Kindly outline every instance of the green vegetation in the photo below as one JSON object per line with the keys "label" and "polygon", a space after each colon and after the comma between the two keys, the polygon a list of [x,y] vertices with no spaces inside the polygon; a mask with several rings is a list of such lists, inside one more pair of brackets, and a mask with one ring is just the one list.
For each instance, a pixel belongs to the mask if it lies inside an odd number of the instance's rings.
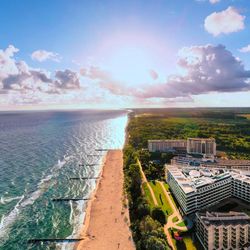
{"label": "green vegetation", "polygon": [[162,209],[161,207],[156,207],[152,209],[152,218],[156,220],[162,224],[160,225],[164,225],[166,222],[166,218],[165,214]]}
{"label": "green vegetation", "polygon": [[186,249],[189,250],[196,250],[197,248],[194,244],[190,236],[185,236],[184,235],[183,240],[185,244]]}
{"label": "green vegetation", "polygon": [[145,111],[139,110],[131,118],[128,126],[128,130],[130,137],[130,142],[133,147],[139,150],[143,148],[147,148],[147,141],[151,139],[170,139],[194,137],[214,137],[216,140],[218,150],[224,151],[232,158],[250,159],[250,120],[245,117],[239,115],[242,111],[245,116],[249,113],[249,109],[172,109],[167,110],[155,110],[152,116],[144,116]]}
{"label": "green vegetation", "polygon": [[164,188],[165,186],[166,191],[169,191],[169,185],[166,183],[164,183]]}
{"label": "green vegetation", "polygon": [[[125,187],[129,204],[131,227],[136,248],[140,250],[164,250],[169,249],[162,225],[167,217],[173,212],[164,194],[162,188],[156,180],[160,180],[164,179],[164,164],[169,162],[174,155],[170,153],[149,153],[146,149],[148,140],[157,139],[184,139],[190,137],[215,137],[217,144],[217,149],[224,152],[220,152],[222,156],[227,156],[232,159],[250,159],[250,121],[249,119],[250,109],[245,108],[237,109],[168,109],[136,110],[130,114],[130,118],[127,130],[127,142],[124,151],[124,163]],[[197,249],[191,238],[191,233],[189,232],[182,233],[183,241],[175,241],[172,234],[173,241],[177,249]],[[143,170],[148,179],[155,195],[159,206],[155,207],[151,194],[146,183],[142,184],[139,166],[136,159],[140,159]],[[170,191],[168,185],[164,183],[165,190]],[[184,220],[177,225],[182,226],[186,225]],[[175,202],[174,197],[170,196],[173,201]],[[174,218],[174,222],[179,221]]]}
{"label": "green vegetation", "polygon": [[169,163],[173,156],[173,154],[171,153],[159,153],[161,152],[149,153],[148,151],[144,150],[138,150],[139,158],[143,169],[145,174],[149,180],[162,179],[164,178],[164,165],[165,163]]}
{"label": "green vegetation", "polygon": [[124,172],[125,180],[124,184],[129,204],[129,212],[131,224],[131,228],[134,241],[137,249],[142,250],[164,250],[169,249],[166,238],[163,228],[161,224],[158,220],[162,222],[163,215],[158,212],[153,212],[154,210],[149,208],[150,206],[146,198],[144,197],[143,192],[147,193],[146,197],[149,197],[149,190],[140,184],[142,183],[139,165],[137,163],[138,154],[136,152],[128,143],[124,149]]}
{"label": "green vegetation", "polygon": [[187,226],[187,222],[184,220],[185,221],[181,221],[181,222],[176,225],[178,226],[182,226],[180,227]]}
{"label": "green vegetation", "polygon": [[178,217],[174,217],[173,220],[173,222],[177,222],[178,221]]}
{"label": "green vegetation", "polygon": [[171,215],[173,212],[171,207],[164,193],[163,192],[161,185],[158,182],[152,181],[151,180],[150,184],[155,194],[156,199],[159,206],[166,215],[167,216]]}
{"label": "green vegetation", "polygon": [[154,204],[153,199],[146,183],[143,183],[142,186],[144,193],[146,199],[152,211],[153,207],[154,209]]}

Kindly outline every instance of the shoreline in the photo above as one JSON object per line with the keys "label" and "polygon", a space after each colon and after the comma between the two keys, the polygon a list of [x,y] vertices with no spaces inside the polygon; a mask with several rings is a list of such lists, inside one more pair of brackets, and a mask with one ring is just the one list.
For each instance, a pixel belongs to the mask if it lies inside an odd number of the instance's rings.
{"label": "shoreline", "polygon": [[[90,198],[87,202],[85,212],[85,214],[81,229],[80,228],[80,233],[78,234],[79,238],[85,238],[86,236],[87,230],[89,226],[90,219],[90,215],[92,204],[95,198],[95,196],[98,190],[99,184],[103,175],[103,172],[107,156],[108,151],[104,156],[102,160],[100,172],[98,176],[99,177],[96,182],[94,189],[91,193],[89,198]],[[78,249],[81,242],[78,242],[74,245],[73,250],[77,250]]]}
{"label": "shoreline", "polygon": [[79,235],[83,240],[75,244],[73,250],[91,249],[126,249],[130,250],[135,249],[130,229],[129,228],[130,223],[129,219],[128,208],[124,207],[124,203],[123,176],[123,158],[122,150],[109,150],[106,154],[102,162],[102,167],[99,176],[100,177],[97,182],[95,188],[92,192],[86,207],[84,220]]}

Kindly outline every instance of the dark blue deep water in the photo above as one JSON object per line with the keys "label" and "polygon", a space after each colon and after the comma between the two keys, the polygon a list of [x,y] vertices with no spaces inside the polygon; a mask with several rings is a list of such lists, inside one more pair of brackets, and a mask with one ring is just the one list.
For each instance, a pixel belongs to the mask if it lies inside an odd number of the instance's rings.
{"label": "dark blue deep water", "polygon": [[[88,197],[95,186],[95,180],[70,180],[71,177],[78,177],[97,176],[100,170],[103,153],[94,151],[98,148],[123,148],[127,118],[126,112],[120,111],[61,111],[59,112],[0,112],[0,249],[8,250],[45,249],[71,249],[73,244],[67,243],[48,243],[28,244],[26,240],[36,238],[76,238],[84,218],[84,210],[86,205],[84,201],[52,202],[52,198],[77,198]],[[79,166],[79,164],[96,164],[100,165],[92,166]]]}

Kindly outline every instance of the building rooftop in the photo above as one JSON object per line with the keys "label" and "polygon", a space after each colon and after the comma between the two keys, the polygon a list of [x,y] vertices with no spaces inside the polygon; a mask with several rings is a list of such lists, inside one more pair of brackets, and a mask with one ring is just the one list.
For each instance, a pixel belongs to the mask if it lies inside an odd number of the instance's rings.
{"label": "building rooftop", "polygon": [[178,166],[171,165],[167,165],[167,168],[175,179],[180,187],[182,188],[185,193],[189,193],[194,192],[198,189],[204,186],[214,183],[223,179],[231,177],[230,173],[228,171],[215,169],[196,168],[186,167],[178,168]]}
{"label": "building rooftop", "polygon": [[238,172],[234,171],[233,173],[233,170],[231,174],[233,178],[238,180],[239,181],[244,182],[250,184],[250,177],[246,175],[242,174],[243,173],[236,171]]}
{"label": "building rooftop", "polygon": [[250,167],[250,160],[228,160],[220,159],[216,159],[215,162],[217,165],[224,166],[241,166],[239,165],[243,166],[247,166],[249,165]]}
{"label": "building rooftop", "polygon": [[205,166],[209,167],[224,167],[229,166],[233,168],[235,166],[250,166],[250,160],[227,160],[218,158],[212,159],[214,158],[202,158],[194,157],[188,154],[184,156],[177,156],[173,157],[173,161],[185,164],[187,164],[191,165],[196,163],[196,164]]}
{"label": "building rooftop", "polygon": [[215,226],[224,225],[245,225],[250,223],[250,218],[246,213],[238,212],[233,212],[231,211],[226,213],[216,212],[211,212],[197,213],[197,214],[203,222],[207,225],[217,225]]}

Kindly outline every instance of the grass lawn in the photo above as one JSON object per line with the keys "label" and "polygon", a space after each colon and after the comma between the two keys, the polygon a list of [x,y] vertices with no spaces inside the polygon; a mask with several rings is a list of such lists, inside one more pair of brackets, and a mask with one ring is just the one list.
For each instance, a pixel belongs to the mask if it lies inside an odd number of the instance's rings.
{"label": "grass lawn", "polygon": [[164,182],[164,186],[167,191],[169,191],[169,185],[168,184]]}
{"label": "grass lawn", "polygon": [[161,207],[163,211],[167,214],[167,216],[171,215],[173,212],[171,207],[162,189],[161,185],[157,182],[151,182],[153,181],[149,182],[149,183],[153,190],[155,194],[159,207]]}
{"label": "grass lawn", "polygon": [[154,203],[150,192],[146,183],[143,183],[142,186],[146,199],[148,202],[151,209],[154,207]]}
{"label": "grass lawn", "polygon": [[[177,250],[197,250],[202,248],[197,248],[196,245],[198,245],[194,243],[192,239],[190,234],[187,234],[183,235],[183,240],[179,241],[175,240],[173,236],[172,235],[171,229],[169,229],[170,234],[174,245]],[[173,231],[175,231],[174,229]]]}
{"label": "grass lawn", "polygon": [[181,222],[176,225],[178,226],[187,226],[187,224],[185,220],[183,221],[181,221]]}
{"label": "grass lawn", "polygon": [[176,201],[173,197],[170,191],[169,185],[168,184],[164,182],[165,183],[163,183],[165,188],[167,192],[170,192],[169,195],[173,203],[177,210],[178,205],[177,207]]}
{"label": "grass lawn", "polygon": [[173,222],[177,222],[178,221],[178,217],[177,216],[173,218]]}
{"label": "grass lawn", "polygon": [[197,249],[192,240],[190,236],[186,236],[183,238],[184,244],[185,242],[186,249],[191,250],[197,250]]}

